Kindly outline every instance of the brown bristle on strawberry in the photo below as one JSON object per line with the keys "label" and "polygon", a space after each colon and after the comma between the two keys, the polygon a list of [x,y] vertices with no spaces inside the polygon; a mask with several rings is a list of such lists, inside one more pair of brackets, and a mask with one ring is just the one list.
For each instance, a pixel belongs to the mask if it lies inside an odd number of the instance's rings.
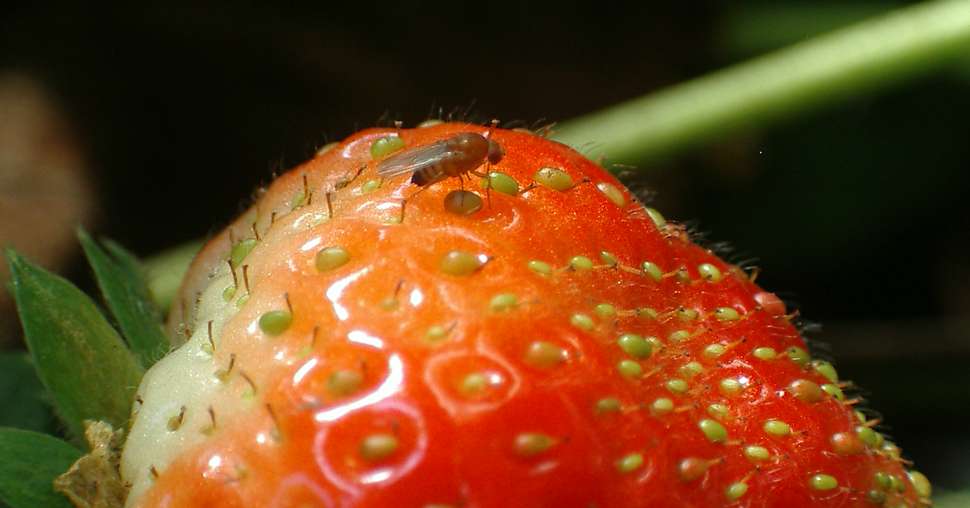
{"label": "brown bristle on strawberry", "polygon": [[[208,244],[193,264],[169,322],[179,348],[145,374],[121,470],[132,486],[128,507],[529,507],[928,506],[930,485],[919,472],[907,472],[899,453],[854,407],[830,363],[812,360],[781,299],[755,285],[743,271],[691,242],[684,230],[642,204],[605,170],[566,146],[526,132],[447,122],[414,129],[373,129],[360,132],[278,178],[246,213]],[[381,179],[378,165],[392,155],[420,169],[439,162],[411,158],[433,144],[474,132],[501,148],[504,156],[484,157],[473,172],[466,163],[418,188],[408,172]]]}

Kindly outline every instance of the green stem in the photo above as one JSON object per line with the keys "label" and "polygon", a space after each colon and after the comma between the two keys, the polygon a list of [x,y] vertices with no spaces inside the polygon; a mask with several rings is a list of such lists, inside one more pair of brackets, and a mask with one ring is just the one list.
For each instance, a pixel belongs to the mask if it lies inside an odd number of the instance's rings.
{"label": "green stem", "polygon": [[560,124],[552,137],[575,147],[594,147],[593,157],[604,154],[616,162],[647,164],[666,158],[693,146],[744,130],[761,127],[834,102],[869,92],[936,69],[954,57],[970,51],[970,0],[949,0],[922,3],[895,11],[732,67]]}
{"label": "green stem", "polygon": [[[923,3],[887,14],[739,65],[594,113],[560,124],[554,135],[555,139],[577,147],[594,146],[597,152],[609,155],[612,161],[649,164],[697,144],[743,130],[763,126],[838,100],[862,94],[935,69],[970,48],[970,0],[949,0]],[[147,260],[149,287],[161,307],[167,308],[192,257],[201,245],[195,241]]]}

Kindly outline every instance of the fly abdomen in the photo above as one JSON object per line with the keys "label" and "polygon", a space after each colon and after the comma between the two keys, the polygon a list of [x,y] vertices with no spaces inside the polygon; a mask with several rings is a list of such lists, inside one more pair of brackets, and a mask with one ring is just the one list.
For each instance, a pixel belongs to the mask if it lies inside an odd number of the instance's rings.
{"label": "fly abdomen", "polygon": [[411,179],[412,183],[418,186],[425,186],[443,179],[447,176],[446,175],[440,164],[424,168],[414,172]]}

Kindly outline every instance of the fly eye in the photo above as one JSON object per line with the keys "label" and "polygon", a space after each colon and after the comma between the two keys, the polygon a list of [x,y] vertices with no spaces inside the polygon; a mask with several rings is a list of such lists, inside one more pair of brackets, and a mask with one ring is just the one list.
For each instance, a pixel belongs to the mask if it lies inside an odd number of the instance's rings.
{"label": "fly eye", "polygon": [[504,151],[498,143],[490,139],[489,138],[488,145],[488,152],[487,157],[490,164],[497,164],[501,161],[504,156]]}

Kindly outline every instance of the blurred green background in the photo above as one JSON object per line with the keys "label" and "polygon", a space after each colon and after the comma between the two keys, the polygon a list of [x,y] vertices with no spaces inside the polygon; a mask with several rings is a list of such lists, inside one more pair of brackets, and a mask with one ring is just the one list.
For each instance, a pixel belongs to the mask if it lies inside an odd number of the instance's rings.
{"label": "blurred green background", "polygon": [[[216,231],[242,209],[257,184],[310,156],[316,147],[364,127],[402,119],[408,126],[430,117],[482,120],[498,118],[508,125],[536,126],[577,116],[706,73],[905,4],[897,1],[639,2],[636,6],[599,2],[515,3],[406,2],[398,5],[297,3],[282,7],[200,4],[193,7],[131,6],[97,7],[51,3],[9,7],[0,21],[0,201],[3,214],[0,244],[13,244],[92,290],[91,279],[70,236],[78,221],[144,256]],[[857,382],[907,456],[942,490],[970,489],[970,271],[970,122],[970,57],[939,73],[762,129],[742,132],[621,176],[671,218],[696,224],[712,243],[729,240],[731,260],[761,267],[760,283],[784,296],[822,329],[809,333],[821,355],[836,358],[841,376]],[[15,420],[49,427],[49,418],[3,406],[0,426]],[[17,141],[32,117],[53,124],[35,143]],[[6,302],[3,332],[9,349],[20,340]],[[35,233],[54,218],[62,224],[68,242]],[[8,378],[0,379],[0,394],[35,389]],[[58,168],[70,168],[53,186],[35,183]],[[950,497],[951,506],[970,505],[966,498]],[[51,153],[70,153],[51,162]]]}

